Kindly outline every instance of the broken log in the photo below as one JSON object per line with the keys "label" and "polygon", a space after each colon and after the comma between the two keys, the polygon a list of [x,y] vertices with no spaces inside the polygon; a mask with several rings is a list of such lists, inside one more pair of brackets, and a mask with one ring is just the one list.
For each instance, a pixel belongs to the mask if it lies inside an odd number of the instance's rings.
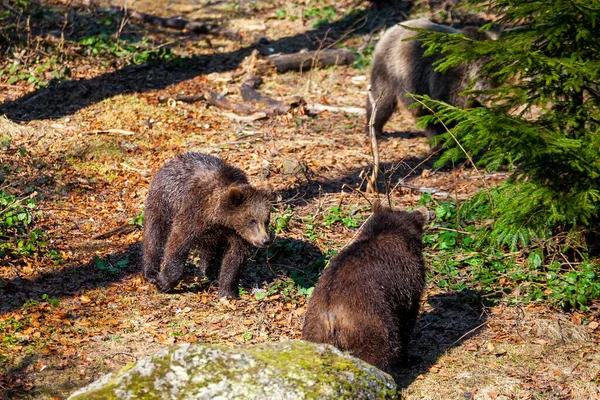
{"label": "broken log", "polygon": [[343,48],[341,49],[334,49],[318,51],[307,51],[289,54],[268,56],[267,59],[275,65],[278,73],[283,73],[289,71],[306,71],[315,68],[321,68],[336,65],[348,65],[356,61],[357,55],[349,50]]}
{"label": "broken log", "polygon": [[198,101],[205,101],[209,104],[218,108],[231,111],[237,114],[244,115],[253,115],[258,111],[247,105],[228,100],[225,96],[209,90],[205,90],[202,94],[196,95],[177,95],[173,97],[165,96],[159,96],[157,100],[161,103],[166,103],[171,99],[188,103],[192,103]]}
{"label": "broken log", "polygon": [[[200,95],[185,95],[179,94],[172,97],[166,96],[158,96],[157,100],[161,103],[166,103],[172,100],[190,103],[198,101],[205,101],[209,104],[225,110],[233,111],[236,114],[246,116],[245,118],[238,117],[237,120],[244,121],[251,121],[263,118],[267,116],[282,115],[286,113],[292,108],[305,104],[305,100],[295,95],[286,102],[273,99],[258,93],[257,88],[262,82],[262,78],[253,76],[243,82],[240,88],[240,93],[244,101],[266,106],[264,110],[248,105],[231,101],[219,94],[206,89]],[[237,118],[227,115],[233,119]]]}
{"label": "broken log", "polygon": [[254,76],[243,82],[240,88],[240,93],[244,102],[257,102],[266,105],[269,109],[262,111],[269,115],[282,115],[288,112],[291,108],[291,104],[285,104],[284,102],[270,98],[261,94],[257,90],[258,86],[262,83],[262,78]]}
{"label": "broken log", "polygon": [[165,96],[158,96],[157,98],[160,104],[161,103],[166,103],[171,99],[175,100],[176,101],[180,101],[186,103],[193,103],[199,101],[205,101],[206,99],[204,95],[203,94],[197,95],[184,95],[178,94],[173,97]]}
{"label": "broken log", "polygon": [[224,96],[214,92],[207,90],[204,92],[204,96],[207,102],[212,105],[222,109],[228,110],[240,115],[251,115],[257,112],[257,110],[247,105],[230,101]]}

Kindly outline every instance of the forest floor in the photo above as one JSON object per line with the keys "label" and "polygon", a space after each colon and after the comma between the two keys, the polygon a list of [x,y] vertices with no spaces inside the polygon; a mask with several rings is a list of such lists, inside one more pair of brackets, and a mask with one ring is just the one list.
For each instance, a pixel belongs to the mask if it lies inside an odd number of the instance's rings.
{"label": "forest floor", "polygon": [[[28,74],[15,83],[0,73],[0,155],[2,188],[20,196],[35,196],[41,214],[35,224],[47,233],[47,246],[58,254],[0,261],[0,398],[62,399],[79,387],[167,345],[189,342],[239,344],[299,339],[308,294],[325,262],[349,241],[370,212],[375,195],[363,193],[372,160],[370,143],[364,133],[365,116],[339,112],[310,112],[303,104],[282,115],[246,122],[204,102],[158,101],[162,98],[199,94],[207,88],[241,102],[238,89],[244,78],[245,59],[255,47],[265,54],[340,45],[357,49],[365,55],[353,66],[340,66],[311,71],[266,74],[259,92],[282,101],[299,95],[308,102],[341,107],[364,107],[369,67],[364,65],[381,30],[407,17],[427,16],[441,22],[462,22],[443,0],[384,12],[363,1],[319,2],[299,6],[281,1],[232,2],[182,1],[159,2],[140,0],[129,3],[128,8],[164,16],[178,15],[223,24],[240,34],[237,40],[128,22],[119,30],[120,14],[108,10],[109,4],[94,6],[56,1],[42,2],[44,20],[22,35],[24,52],[13,56],[20,66],[29,62],[43,65],[36,76]],[[430,283],[424,296],[422,310],[410,347],[414,366],[393,372],[407,399],[600,399],[599,317],[597,311],[561,313],[539,303],[510,305],[508,301],[487,302],[486,295],[475,290],[449,291]],[[219,300],[215,286],[195,274],[192,259],[186,279],[173,294],[160,293],[143,279],[138,262],[142,235],[138,225],[151,176],[168,160],[186,150],[214,154],[245,171],[255,185],[270,184],[279,196],[272,219],[278,226],[278,238],[268,251],[257,251],[245,273],[239,300]],[[434,155],[409,113],[395,114],[379,144],[386,178],[379,183],[382,191],[391,185],[390,199],[397,208],[416,207],[423,190],[438,189],[434,198],[463,198],[504,179],[505,173],[485,174],[465,164],[438,169],[433,166]],[[163,57],[157,63],[138,62],[132,58],[141,51],[125,44],[143,42],[148,52],[140,54]],[[98,32],[120,33],[124,46],[111,48]],[[129,228],[113,234],[102,235],[125,225]],[[44,79],[51,81],[47,89],[36,83]],[[268,39],[255,46],[260,35]]]}

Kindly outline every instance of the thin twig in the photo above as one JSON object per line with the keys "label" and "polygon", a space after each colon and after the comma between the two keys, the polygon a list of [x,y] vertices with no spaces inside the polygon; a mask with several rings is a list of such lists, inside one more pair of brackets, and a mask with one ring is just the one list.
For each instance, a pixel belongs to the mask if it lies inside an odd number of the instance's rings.
{"label": "thin twig", "polygon": [[21,14],[23,13],[16,9],[11,6],[10,5],[8,0],[4,0],[4,1],[2,4],[3,7],[8,10],[14,13],[19,16],[23,15]]}
{"label": "thin twig", "polygon": [[37,192],[34,192],[29,195],[24,197],[15,199],[16,200],[9,204],[6,207],[0,211],[0,215],[4,214],[5,212],[21,203],[25,200],[29,199],[37,195]]}
{"label": "thin twig", "polygon": [[135,358],[137,357],[132,354],[127,352],[118,352],[110,354],[109,353],[108,357],[113,357],[117,355],[125,355],[129,356],[133,358]]}
{"label": "thin twig", "polygon": [[357,107],[341,107],[319,104],[321,103],[310,103],[305,106],[311,112],[318,112],[323,111],[336,112],[340,112],[352,114],[364,115],[367,111],[363,108]]}
{"label": "thin twig", "polygon": [[467,336],[472,333],[486,325],[489,325],[489,321],[486,321],[481,324],[470,330],[461,336],[450,345],[450,348]]}
{"label": "thin twig", "polygon": [[364,196],[366,195],[359,190],[358,190],[344,183],[342,186],[342,189],[346,188],[350,189],[361,196],[368,202],[370,206],[372,206],[372,202],[371,201],[368,197]]}
{"label": "thin twig", "polygon": [[372,111],[369,122],[369,132],[371,140],[372,153],[373,159],[373,169],[370,180],[368,180],[367,187],[367,192],[373,192],[378,193],[377,186],[377,179],[379,172],[379,153],[377,140],[375,131],[374,126],[374,122],[376,117],[377,109],[377,103],[380,99],[383,94],[383,91],[376,100],[373,97],[371,84],[368,87],[368,94],[372,109]]}
{"label": "thin twig", "polygon": [[475,233],[473,233],[469,232],[460,230],[442,227],[436,226],[434,226],[430,228],[433,229],[434,229],[447,231],[459,233],[471,236]]}

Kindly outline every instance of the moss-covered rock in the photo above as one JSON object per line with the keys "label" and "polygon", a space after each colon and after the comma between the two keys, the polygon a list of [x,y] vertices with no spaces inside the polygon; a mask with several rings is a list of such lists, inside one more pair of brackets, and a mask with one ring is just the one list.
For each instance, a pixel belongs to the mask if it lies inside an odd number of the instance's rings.
{"label": "moss-covered rock", "polygon": [[350,399],[397,399],[396,385],[390,376],[374,367],[331,346],[299,341],[230,348],[221,346],[184,345],[163,349],[155,355],[128,366],[115,374],[109,374],[72,394],[69,400],[150,399]]}

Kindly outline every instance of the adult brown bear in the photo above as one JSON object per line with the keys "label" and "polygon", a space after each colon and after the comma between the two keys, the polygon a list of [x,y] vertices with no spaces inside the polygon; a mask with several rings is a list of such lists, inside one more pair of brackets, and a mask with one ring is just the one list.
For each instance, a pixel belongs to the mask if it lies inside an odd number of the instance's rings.
{"label": "adult brown bear", "polygon": [[[426,95],[433,99],[442,101],[461,108],[475,107],[481,104],[473,97],[459,95],[469,88],[476,90],[485,90],[491,88],[489,81],[480,74],[482,61],[450,69],[443,74],[435,71],[434,62],[440,59],[441,55],[424,56],[425,49],[418,40],[406,40],[418,33],[402,26],[425,29],[430,31],[452,33],[463,33],[468,37],[478,40],[492,40],[491,36],[472,27],[466,28],[462,31],[447,26],[436,24],[426,19],[418,19],[403,22],[386,31],[376,46],[373,58],[371,74],[371,95],[377,107],[373,125],[376,136],[381,135],[383,128],[399,104],[407,108],[416,101],[406,93]],[[431,137],[445,131],[441,124],[429,125],[426,131],[427,136]],[[366,130],[368,134],[372,111],[371,98],[367,97]],[[426,114],[428,110],[418,107],[410,110],[416,118]]]}
{"label": "adult brown bear", "polygon": [[219,267],[219,296],[236,297],[238,293],[238,285],[248,253],[252,246],[265,247],[273,240],[268,231],[271,191],[251,187],[246,176],[240,169],[231,166],[214,156],[191,152],[182,154],[165,164],[153,177],[147,197],[145,209],[143,244],[143,271],[145,279],[156,284],[160,291],[170,290],[183,276],[185,262],[192,247],[198,246],[202,271],[213,278]]}
{"label": "adult brown bear", "polygon": [[405,362],[407,357],[407,346],[419,312],[420,300],[425,285],[425,270],[422,255],[422,233],[425,217],[418,212],[393,211],[389,209],[377,207],[354,241],[333,258],[317,283],[308,305],[302,335],[303,339],[319,343],[331,344],[386,371],[396,362]]}

